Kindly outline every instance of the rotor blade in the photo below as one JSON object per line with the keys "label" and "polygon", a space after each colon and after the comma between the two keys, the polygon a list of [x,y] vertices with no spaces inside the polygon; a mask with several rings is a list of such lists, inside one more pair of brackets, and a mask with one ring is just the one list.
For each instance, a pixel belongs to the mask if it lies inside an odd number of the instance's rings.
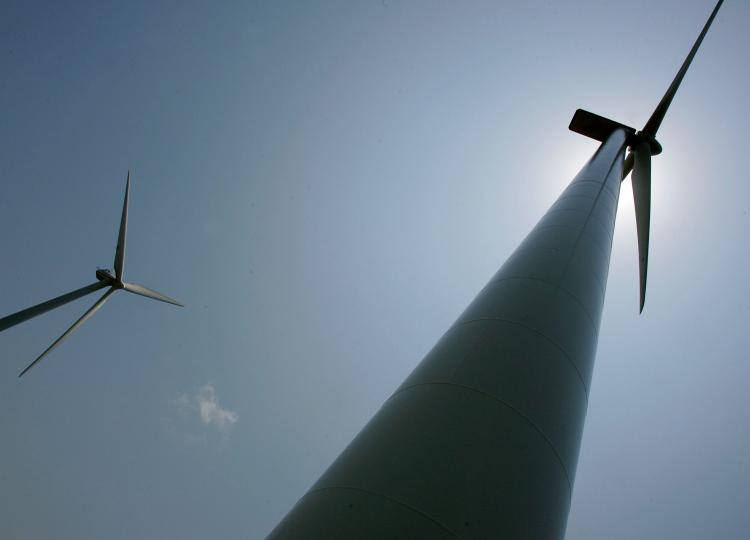
{"label": "rotor blade", "polygon": [[651,156],[649,142],[641,142],[633,149],[634,163],[631,180],[633,191],[638,243],[640,286],[640,312],[642,312],[645,303],[646,285],[648,265],[649,236],[650,222],[651,178]]}
{"label": "rotor blade", "polygon": [[85,322],[94,315],[97,310],[104,304],[107,299],[116,289],[110,288],[96,303],[63,334],[38,357],[19,374],[19,378],[22,376],[43,358],[56,347]]}
{"label": "rotor blade", "polygon": [[118,280],[122,280],[123,274],[125,254],[128,212],[130,181],[130,171],[128,171],[123,207],[114,263],[114,268],[116,277]]}
{"label": "rotor blade", "polygon": [[634,155],[631,150],[626,157],[623,164],[623,169],[622,180],[624,180],[632,170],[634,162]]}
{"label": "rotor blade", "polygon": [[124,290],[136,294],[182,307],[184,307],[184,305],[169,297],[158,292],[138,284],[130,283],[124,283]]}
{"label": "rotor blade", "polygon": [[75,300],[109,285],[104,281],[99,281],[92,284],[31,307],[0,319],[0,331],[4,330],[18,324]]}
{"label": "rotor blade", "polygon": [[724,0],[719,0],[688,55],[670,86],[643,129],[642,133],[654,137],[659,128],[676,92],[680,85],[699,47]]}

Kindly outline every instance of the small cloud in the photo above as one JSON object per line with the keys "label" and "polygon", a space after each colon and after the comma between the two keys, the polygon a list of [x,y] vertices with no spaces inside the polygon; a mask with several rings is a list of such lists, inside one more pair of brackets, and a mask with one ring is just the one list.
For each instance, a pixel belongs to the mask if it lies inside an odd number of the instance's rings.
{"label": "small cloud", "polygon": [[209,424],[215,424],[222,428],[229,427],[236,423],[239,417],[237,413],[223,408],[219,405],[213,385],[208,384],[201,388],[197,396],[197,401],[201,418],[204,423]]}
{"label": "small cloud", "polygon": [[178,395],[175,402],[180,409],[196,411],[201,421],[207,425],[213,425],[223,430],[229,430],[239,419],[238,413],[221,407],[218,400],[214,386],[209,383],[199,389],[197,393],[191,396],[184,393]]}

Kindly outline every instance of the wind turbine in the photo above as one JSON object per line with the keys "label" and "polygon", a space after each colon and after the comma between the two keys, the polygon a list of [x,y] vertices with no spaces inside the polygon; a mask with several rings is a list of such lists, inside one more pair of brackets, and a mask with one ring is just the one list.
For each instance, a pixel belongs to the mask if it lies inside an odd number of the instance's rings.
{"label": "wind turbine", "polygon": [[645,301],[650,219],[650,157],[662,151],[655,135],[680,84],[723,0],[719,0],[672,84],[641,131],[580,109],[575,113],[569,129],[601,141],[600,147],[516,250],[416,368],[347,447],[269,535],[268,539],[344,538],[521,539],[561,539],[565,535],[603,307],[621,182],[631,170],[638,234],[641,312]]}
{"label": "wind turbine", "polygon": [[184,307],[181,303],[165,295],[141,285],[124,281],[124,269],[130,185],[130,172],[128,171],[125,194],[114,262],[114,276],[109,269],[96,269],[96,275],[97,281],[89,285],[5,317],[0,320],[0,331],[4,330],[103,288],[109,287],[102,297],[90,308],[67,330],[40,355],[19,374],[20,378],[96,313],[114,292],[122,290],[164,302]]}

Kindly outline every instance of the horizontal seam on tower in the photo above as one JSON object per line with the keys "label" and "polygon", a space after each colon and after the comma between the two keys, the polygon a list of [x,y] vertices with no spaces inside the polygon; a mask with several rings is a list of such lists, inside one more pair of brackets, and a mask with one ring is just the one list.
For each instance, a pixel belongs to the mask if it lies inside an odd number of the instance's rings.
{"label": "horizontal seam on tower", "polygon": [[516,407],[505,401],[489,393],[471,386],[450,382],[434,382],[416,383],[403,388],[398,389],[388,400],[407,390],[420,386],[438,385],[439,386],[452,386],[477,393],[494,401],[510,409],[523,419],[543,438],[555,455],[562,469],[569,487],[569,495],[572,499],[572,483],[566,467],[560,455],[552,442],[537,424],[530,418]]}
{"label": "horizontal seam on tower", "polygon": [[559,215],[561,215],[566,212],[571,213],[586,215],[586,219],[583,226],[586,226],[592,218],[597,221],[604,230],[611,244],[613,243],[613,234],[609,232],[610,226],[600,217],[593,214],[593,207],[589,209],[559,208],[555,208],[553,205],[543,217],[545,219]]}
{"label": "horizontal seam on tower", "polygon": [[616,203],[617,201],[617,196],[611,190],[606,187],[606,179],[605,182],[601,182],[592,180],[581,180],[573,183],[576,184],[580,184],[589,183],[594,184],[600,186],[605,189],[613,199]]}
{"label": "horizontal seam on tower", "polygon": [[598,339],[598,331],[597,327],[594,323],[593,319],[585,307],[570,291],[558,284],[548,281],[544,279],[526,276],[508,276],[490,281],[490,284],[494,284],[512,280],[527,280],[540,282],[560,290],[566,294],[577,304],[587,317],[595,333]]}
{"label": "horizontal seam on tower", "polygon": [[593,197],[586,195],[579,194],[573,193],[568,194],[564,192],[563,193],[563,194],[559,196],[556,202],[563,200],[570,199],[574,199],[578,198],[587,200],[592,201],[595,199],[595,196]]}
{"label": "horizontal seam on tower", "polygon": [[[540,226],[538,225],[534,227],[529,235],[536,233],[536,232],[548,229],[564,229],[576,231],[580,231],[580,228],[567,225],[552,224],[554,225],[548,225]],[[607,251],[601,246],[599,242],[593,241],[592,243],[599,249],[600,249],[605,256],[607,256]],[[575,245],[571,247],[572,250],[575,246]]]}
{"label": "horizontal seam on tower", "polygon": [[[554,252],[559,252],[558,248],[531,246],[524,247],[521,245],[514,251],[508,259],[508,261],[512,260],[518,255],[522,255],[530,251],[535,251],[542,250]],[[588,268],[590,274],[596,281],[603,294],[606,292],[606,288],[599,277],[596,272]],[[505,278],[497,279],[494,276],[485,286],[483,290],[497,281]]]}
{"label": "horizontal seam on tower", "polygon": [[589,183],[595,184],[599,186],[602,186],[606,184],[606,181],[588,180],[580,179],[582,180],[576,180],[571,183],[571,185],[575,185]]}
{"label": "horizontal seam on tower", "polygon": [[606,177],[609,173],[611,166],[610,166],[607,171],[607,175],[605,175],[605,179],[602,181],[595,180],[585,179],[574,180],[570,185],[574,185],[586,183],[592,183],[600,185],[606,185],[607,181]]}
{"label": "horizontal seam on tower", "polygon": [[427,519],[456,538],[462,539],[461,536],[425,512],[418,509],[408,504],[386,495],[366,489],[357,487],[332,485],[314,489],[311,489],[303,498],[311,494],[322,491],[336,489],[357,491],[380,497],[403,507]]}
{"label": "horizontal seam on tower", "polygon": [[556,348],[560,351],[573,368],[576,373],[581,384],[584,390],[584,395],[587,403],[588,401],[588,389],[580,371],[566,350],[558,343],[553,339],[536,329],[524,323],[499,317],[478,317],[458,323],[448,330],[448,333],[459,327],[470,323],[482,321],[498,321],[519,326],[528,330],[544,338]]}
{"label": "horizontal seam on tower", "polygon": [[[521,245],[514,251],[508,259],[509,261],[518,255],[521,255],[529,251],[545,250],[546,251],[558,252],[561,251],[557,248],[548,247],[530,246],[524,247]],[[590,273],[598,283],[601,291],[604,293],[606,292],[605,286],[602,283],[598,275],[592,269]],[[487,284],[484,288],[496,281],[493,277]]]}
{"label": "horizontal seam on tower", "polygon": [[[562,202],[571,200],[578,199],[584,200],[592,203],[595,202],[595,198],[592,198],[587,196],[573,195],[567,196],[562,196],[557,199],[550,208],[548,212],[556,208],[557,204]],[[615,216],[612,213],[607,210],[608,217],[612,220]],[[606,209],[608,207],[601,207]],[[560,206],[563,207],[562,203]]]}

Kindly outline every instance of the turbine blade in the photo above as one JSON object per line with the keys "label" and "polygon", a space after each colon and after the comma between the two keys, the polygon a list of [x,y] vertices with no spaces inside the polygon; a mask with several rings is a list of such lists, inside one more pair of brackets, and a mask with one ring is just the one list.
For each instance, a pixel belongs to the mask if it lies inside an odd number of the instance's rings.
{"label": "turbine blade", "polygon": [[128,171],[123,207],[114,263],[115,276],[117,280],[122,280],[123,276],[125,253],[128,215],[129,194],[130,184],[130,171]]}
{"label": "turbine blade", "polygon": [[95,304],[64,333],[38,357],[19,374],[19,378],[22,376],[28,371],[56,347],[85,322],[94,315],[97,310],[104,304],[107,299],[116,289],[110,288]]}
{"label": "turbine blade", "polygon": [[640,312],[642,312],[645,303],[646,285],[648,265],[649,236],[650,222],[651,180],[651,160],[650,145],[646,142],[641,142],[633,149],[634,163],[631,180],[633,191],[638,243],[640,286]]}
{"label": "turbine blade", "polygon": [[632,171],[634,162],[634,156],[633,151],[630,151],[626,157],[623,164],[623,169],[622,180],[624,180],[628,175]]}
{"label": "turbine blade", "polygon": [[667,91],[659,103],[641,133],[654,137],[659,128],[676,92],[680,85],[699,47],[724,0],[719,0],[707,21],[693,46]]}
{"label": "turbine blade", "polygon": [[0,331],[2,331],[58,307],[96,291],[109,285],[103,281],[99,281],[94,283],[47,301],[28,308],[0,319]]}
{"label": "turbine blade", "polygon": [[140,285],[132,283],[124,283],[124,290],[136,294],[164,302],[182,307],[184,307],[184,305],[173,299],[156,291]]}

